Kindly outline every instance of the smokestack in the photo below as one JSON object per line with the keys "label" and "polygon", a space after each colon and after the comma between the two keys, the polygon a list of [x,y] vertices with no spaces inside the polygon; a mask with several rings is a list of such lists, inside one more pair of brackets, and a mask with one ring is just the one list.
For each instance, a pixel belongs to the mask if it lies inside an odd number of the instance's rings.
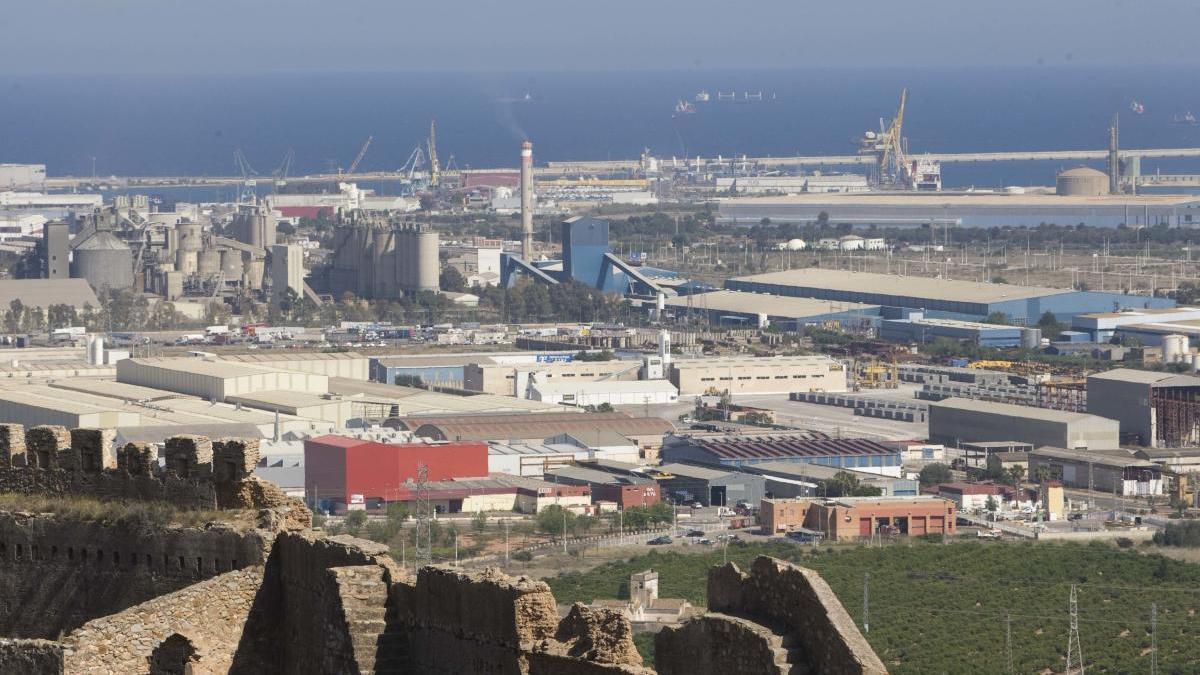
{"label": "smokestack", "polygon": [[1110,137],[1108,163],[1109,181],[1109,190],[1110,194],[1118,194],[1120,190],[1120,186],[1119,182],[1120,176],[1119,139],[1119,118],[1117,114],[1114,114],[1110,128]]}
{"label": "smokestack", "polygon": [[520,176],[522,233],[521,246],[521,253],[523,260],[532,261],[533,253],[533,226],[532,222],[533,198],[532,143],[527,140],[522,142],[521,151],[521,171]]}

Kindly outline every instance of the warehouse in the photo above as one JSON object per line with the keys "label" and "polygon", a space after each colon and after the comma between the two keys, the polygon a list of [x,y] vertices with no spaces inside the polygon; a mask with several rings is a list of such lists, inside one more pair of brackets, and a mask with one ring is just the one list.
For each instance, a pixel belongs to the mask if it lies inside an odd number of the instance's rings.
{"label": "warehouse", "polygon": [[661,499],[657,483],[651,478],[609,472],[579,465],[550,468],[544,473],[544,480],[558,484],[590,487],[593,502],[614,502],[622,509],[632,507],[647,507],[659,503]]}
{"label": "warehouse", "polygon": [[1043,224],[1074,226],[1081,223],[1094,227],[1117,227],[1123,224],[1153,226],[1187,226],[1200,221],[1200,198],[1188,195],[1071,195],[979,192],[969,193],[918,193],[889,192],[854,194],[801,194],[769,197],[724,199],[719,203],[718,223],[748,226],[757,225],[767,218],[773,223],[811,224],[822,218],[839,225],[893,227],[936,225],[970,227],[1036,227]]}
{"label": "warehouse", "polygon": [[352,416],[352,402],[339,396],[290,391],[262,391],[239,396],[231,396],[226,398],[227,403],[270,412],[278,412],[293,416],[329,422],[338,427],[345,427]]}
{"label": "warehouse", "polygon": [[310,499],[326,510],[336,510],[363,503],[368,499],[385,502],[399,501],[406,494],[412,483],[420,481],[418,466],[426,468],[425,480],[431,482],[465,478],[484,478],[488,477],[487,444],[478,442],[388,444],[336,435],[326,435],[304,441],[305,486]]}
{"label": "warehouse", "polygon": [[698,502],[705,506],[731,506],[742,503],[754,506],[764,497],[766,480],[761,476],[741,472],[677,463],[669,463],[655,468],[656,478],[660,486],[663,498],[675,503],[689,504]]}
{"label": "warehouse", "polygon": [[1091,375],[1087,378],[1088,412],[1119,421],[1122,438],[1126,442],[1155,448],[1186,447],[1200,444],[1200,378],[1188,375],[1127,369],[1122,368]]}
{"label": "warehouse", "polygon": [[369,360],[360,354],[349,352],[296,352],[288,350],[274,350],[266,352],[259,352],[252,354],[222,355],[218,357],[223,361],[253,364],[275,369],[301,372],[359,380],[367,380],[369,375]]}
{"label": "warehouse", "polygon": [[281,390],[322,394],[328,392],[328,376],[284,370],[245,363],[238,363],[198,357],[125,358],[117,364],[117,382],[167,390],[200,397],[211,401],[222,402],[228,397],[267,391]]}
{"label": "warehouse", "polygon": [[756,327],[776,326],[786,330],[795,330],[807,325],[817,325],[832,321],[857,324],[866,318],[879,316],[879,306],[852,302],[831,302],[823,300],[727,290],[719,291],[667,298],[665,304],[676,317],[701,316],[714,324],[741,325]]}
{"label": "warehouse", "polygon": [[665,419],[654,417],[634,417],[622,412],[600,413],[570,412],[530,414],[473,414],[400,418],[396,420],[398,428],[411,430],[415,435],[433,440],[520,441],[537,443],[557,435],[605,431],[617,433],[636,443],[643,450],[655,450],[661,446],[664,434],[674,431],[673,425]]}
{"label": "warehouse", "polygon": [[610,360],[606,361],[564,361],[523,364],[493,363],[472,363],[464,367],[464,389],[496,395],[504,395],[525,398],[534,373],[546,382],[588,383],[600,380],[626,381],[637,380],[641,361]]}
{"label": "warehouse", "polygon": [[638,448],[627,440],[612,450],[586,448],[576,444],[550,439],[544,443],[489,442],[488,459],[489,473],[501,473],[513,475],[540,478],[547,469],[571,464],[577,461],[596,460],[607,460],[623,462],[636,462],[640,459]]}
{"label": "warehouse", "polygon": [[120,401],[77,395],[37,384],[23,384],[7,389],[0,389],[0,422],[29,426],[46,425],[59,425],[69,428],[89,427],[94,428],[111,428],[140,425],[142,417],[137,410],[123,406]]}
{"label": "warehouse", "polygon": [[1032,347],[1040,346],[1040,333],[1039,329],[950,319],[924,318],[918,314],[905,319],[885,319],[880,323],[879,338],[894,342],[924,344],[939,338],[943,338],[985,347],[1008,348],[1025,346]]}
{"label": "warehouse", "polygon": [[715,391],[728,391],[732,394],[782,394],[803,391],[847,392],[846,371],[843,364],[826,356],[815,356],[725,357],[672,360],[669,365],[669,377],[681,396],[701,395]]}
{"label": "warehouse", "polygon": [[85,279],[58,278],[56,279],[8,279],[0,280],[0,307],[9,308],[14,300],[18,300],[27,308],[39,307],[43,309],[60,304],[74,307],[79,311],[86,305],[96,308],[101,306],[94,291]]}
{"label": "warehouse", "polygon": [[950,398],[929,404],[929,441],[957,448],[960,443],[983,441],[1015,441],[1034,445],[1102,450],[1119,448],[1119,423],[1115,420],[1089,414],[986,401]]}
{"label": "warehouse", "polygon": [[1115,336],[1118,329],[1136,324],[1158,325],[1200,320],[1200,308],[1192,307],[1175,307],[1160,309],[1133,309],[1117,312],[1107,311],[1076,315],[1070,323],[1073,330],[1087,332],[1093,342],[1108,342]]}
{"label": "warehouse", "polygon": [[955,535],[956,531],[956,507],[953,502],[933,496],[914,496],[910,497],[848,497],[818,500],[806,499],[765,499],[761,502],[759,516],[764,532],[770,534],[787,532],[800,528],[824,533],[824,538],[829,541],[846,541],[872,537],[876,535],[887,536]]}
{"label": "warehouse", "polygon": [[1115,293],[1038,287],[814,268],[806,268],[729,279],[724,283],[727,289],[742,291],[924,310],[925,317],[971,320],[982,320],[994,314],[1004,314],[1010,322],[1020,325],[1034,325],[1049,310],[1061,320],[1069,321],[1077,314],[1127,308],[1170,308],[1175,306],[1175,300]]}
{"label": "warehouse", "polygon": [[1060,481],[1066,488],[1085,489],[1091,488],[1098,492],[1126,496],[1147,496],[1163,494],[1163,485],[1160,466],[1153,462],[1139,459],[1123,451],[1102,452],[1071,450],[1055,447],[1044,446],[1036,449],[1029,454],[1028,475],[1032,480],[1043,474],[1049,481]]}
{"label": "warehouse", "polygon": [[530,399],[548,403],[586,407],[607,404],[615,406],[620,405],[665,404],[678,402],[678,391],[674,385],[665,380],[606,381],[589,382],[558,381],[552,382],[532,382],[529,387]]}
{"label": "warehouse", "polygon": [[[507,512],[535,514],[547,506],[554,505],[581,514],[590,508],[592,501],[590,487],[558,485],[535,479],[503,475],[482,478],[460,478],[430,482],[423,488],[425,497],[437,514]],[[416,484],[407,484],[395,492],[395,499],[387,502],[377,498],[364,499],[364,508],[379,508],[390,502],[415,504],[420,497]]]}
{"label": "warehouse", "polygon": [[329,393],[355,399],[355,404],[374,421],[382,423],[392,417],[424,415],[449,415],[475,413],[485,409],[491,413],[532,413],[561,411],[560,406],[506,396],[482,394],[463,396],[417,388],[341,378],[329,378]]}
{"label": "warehouse", "polygon": [[664,462],[698,463],[710,466],[731,467],[751,466],[767,462],[808,463],[839,468],[856,469],[862,472],[900,477],[902,462],[900,449],[867,439],[816,439],[782,433],[767,433],[754,435],[671,436],[660,451]]}
{"label": "warehouse", "polygon": [[486,352],[480,353],[390,356],[370,358],[370,374],[373,381],[390,384],[415,384],[419,382],[432,386],[465,389],[465,367],[471,364],[494,364],[525,365],[544,363],[561,360],[572,360],[576,352]]}
{"label": "warehouse", "polygon": [[847,469],[812,463],[800,463],[784,461],[769,461],[741,467],[744,471],[762,475],[765,479],[768,496],[781,497],[826,496],[831,483],[840,483],[846,476],[838,474],[849,474],[861,487],[879,489],[879,496],[909,496],[918,495],[920,481],[899,477],[866,472],[860,469]]}

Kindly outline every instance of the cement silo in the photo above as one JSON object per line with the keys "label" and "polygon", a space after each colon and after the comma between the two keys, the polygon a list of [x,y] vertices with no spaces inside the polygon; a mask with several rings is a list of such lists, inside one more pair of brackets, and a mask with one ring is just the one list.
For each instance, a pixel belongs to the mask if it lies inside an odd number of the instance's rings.
{"label": "cement silo", "polygon": [[243,271],[242,255],[240,251],[232,249],[222,249],[220,252],[220,262],[222,274],[226,280],[231,281],[240,279]]}
{"label": "cement silo", "polygon": [[438,291],[440,286],[439,245],[439,238],[436,232],[427,228],[422,228],[417,235],[417,290]]}
{"label": "cement silo", "polygon": [[203,248],[202,233],[202,224],[186,221],[177,224],[175,229],[177,234],[176,241],[177,250],[199,251]]}
{"label": "cement silo", "polygon": [[109,231],[99,230],[75,247],[71,264],[71,277],[76,278],[83,278],[96,290],[106,286],[112,288],[131,288],[134,282],[132,253],[128,246]]}
{"label": "cement silo", "polygon": [[232,231],[234,238],[252,246],[263,248],[268,248],[276,243],[277,223],[265,206],[259,205],[242,205],[234,217]]}
{"label": "cement silo", "polygon": [[176,257],[175,270],[186,276],[195,275],[198,269],[198,251],[192,250],[177,250]]}
{"label": "cement silo", "polygon": [[261,258],[249,258],[244,262],[243,271],[245,277],[243,282],[246,287],[252,290],[261,290],[263,285],[263,279],[265,272],[265,260]]}
{"label": "cement silo", "polygon": [[197,261],[197,274],[203,278],[208,278],[217,276],[221,270],[221,265],[220,252],[214,248],[206,248],[198,252]]}
{"label": "cement silo", "polygon": [[1080,167],[1064,171],[1058,174],[1056,185],[1056,194],[1060,196],[1100,196],[1109,194],[1109,179],[1106,173],[1087,167]]}
{"label": "cement silo", "polygon": [[1162,337],[1162,358],[1164,363],[1174,363],[1183,361],[1188,355],[1188,339],[1185,335],[1173,334]]}

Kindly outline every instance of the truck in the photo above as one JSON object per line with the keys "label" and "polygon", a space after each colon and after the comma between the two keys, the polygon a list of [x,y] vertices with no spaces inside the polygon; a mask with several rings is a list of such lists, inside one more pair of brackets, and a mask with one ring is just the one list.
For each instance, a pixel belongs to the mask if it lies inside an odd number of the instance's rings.
{"label": "truck", "polygon": [[185,334],[176,338],[176,344],[182,345],[193,344],[201,344],[205,342],[206,335],[202,334]]}
{"label": "truck", "polygon": [[206,335],[212,336],[219,335],[227,335],[231,332],[228,326],[222,325],[207,326],[205,330]]}

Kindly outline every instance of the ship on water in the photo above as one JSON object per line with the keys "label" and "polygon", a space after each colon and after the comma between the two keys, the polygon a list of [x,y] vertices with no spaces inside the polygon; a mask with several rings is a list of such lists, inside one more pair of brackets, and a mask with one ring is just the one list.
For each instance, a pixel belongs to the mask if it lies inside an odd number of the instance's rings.
{"label": "ship on water", "polygon": [[1189,110],[1182,114],[1177,114],[1173,116],[1171,122],[1176,125],[1197,126],[1198,122],[1196,116]]}
{"label": "ship on water", "polygon": [[695,94],[694,99],[695,102],[700,102],[702,103],[709,102],[711,98],[709,92],[706,90],[702,90]]}
{"label": "ship on water", "polygon": [[1131,111],[1138,115],[1144,114],[1145,110],[1145,106],[1140,102],[1136,100],[1132,100],[1130,105]]}
{"label": "ship on water", "polygon": [[674,112],[677,114],[694,114],[696,110],[695,106],[691,103],[682,99],[678,99]]}

